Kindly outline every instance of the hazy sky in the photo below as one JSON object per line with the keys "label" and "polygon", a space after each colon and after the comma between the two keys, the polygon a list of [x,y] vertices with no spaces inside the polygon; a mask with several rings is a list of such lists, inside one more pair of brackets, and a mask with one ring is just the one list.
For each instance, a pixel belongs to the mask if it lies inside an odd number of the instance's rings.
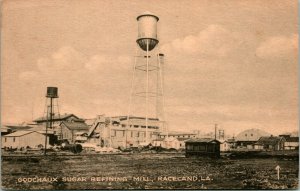
{"label": "hazy sky", "polygon": [[298,38],[297,1],[267,0],[194,0],[154,0],[150,1],[118,0],[4,0],[2,4],[1,65],[1,115],[3,123],[29,121],[43,115],[45,100],[46,86],[55,86],[59,87],[59,97],[60,113],[72,113],[84,118],[92,118],[99,114],[113,115],[127,115],[132,65],[136,47],[137,27],[136,17],[147,10],[155,13],[160,19],[158,23],[159,49],[166,55],[165,72],[165,114],[168,121],[170,130],[192,130],[197,129],[203,132],[212,131],[216,122],[228,134],[237,133],[248,128],[260,128],[273,134],[298,130]]}

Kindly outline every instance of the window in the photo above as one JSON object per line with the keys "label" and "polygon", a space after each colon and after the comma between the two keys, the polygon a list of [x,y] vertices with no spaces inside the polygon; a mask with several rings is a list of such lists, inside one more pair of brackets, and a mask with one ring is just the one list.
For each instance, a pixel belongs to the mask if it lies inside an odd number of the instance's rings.
{"label": "window", "polygon": [[13,142],[15,142],[15,137],[13,137]]}
{"label": "window", "polygon": [[7,142],[7,138],[5,136],[4,142]]}
{"label": "window", "polygon": [[250,135],[253,136],[253,134]]}
{"label": "window", "polygon": [[194,144],[194,149],[193,150],[195,151],[199,151],[199,146],[195,145]]}
{"label": "window", "polygon": [[187,145],[187,150],[193,150],[193,146],[191,145]]}
{"label": "window", "polygon": [[245,134],[245,137],[247,137],[247,134]]}
{"label": "window", "polygon": [[133,131],[131,131],[131,137],[133,137]]}
{"label": "window", "polygon": [[112,130],[111,132],[111,136],[116,136],[116,130]]}
{"label": "window", "polygon": [[199,147],[199,151],[206,151],[206,149],[205,145],[200,145]]}

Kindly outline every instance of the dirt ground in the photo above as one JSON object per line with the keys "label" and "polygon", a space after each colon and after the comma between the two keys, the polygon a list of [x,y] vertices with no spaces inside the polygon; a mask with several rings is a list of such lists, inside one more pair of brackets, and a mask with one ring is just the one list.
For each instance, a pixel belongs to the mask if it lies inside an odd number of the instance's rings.
{"label": "dirt ground", "polygon": [[[299,167],[298,160],[287,160],[271,158],[265,159],[219,159],[197,158],[186,158],[181,154],[130,154],[126,155],[87,155],[69,156],[25,157],[16,157],[2,158],[2,189],[20,189],[24,190],[41,189],[54,189],[58,190],[67,189],[156,189],[294,189],[298,188],[298,173]],[[280,180],[277,179],[277,172],[275,168],[278,164],[280,167]]]}

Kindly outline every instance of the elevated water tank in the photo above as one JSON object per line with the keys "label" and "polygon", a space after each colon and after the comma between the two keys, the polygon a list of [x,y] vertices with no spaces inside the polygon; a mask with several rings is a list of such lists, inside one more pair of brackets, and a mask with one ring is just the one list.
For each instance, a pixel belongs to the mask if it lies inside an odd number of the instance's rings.
{"label": "elevated water tank", "polygon": [[47,87],[47,92],[46,97],[51,98],[58,98],[58,88],[56,87]]}
{"label": "elevated water tank", "polygon": [[150,12],[145,12],[137,17],[138,25],[138,37],[137,42],[142,50],[147,51],[147,43],[148,45],[148,51],[150,51],[155,48],[155,47],[158,43],[159,42],[157,38],[157,23],[159,19],[159,18]]}

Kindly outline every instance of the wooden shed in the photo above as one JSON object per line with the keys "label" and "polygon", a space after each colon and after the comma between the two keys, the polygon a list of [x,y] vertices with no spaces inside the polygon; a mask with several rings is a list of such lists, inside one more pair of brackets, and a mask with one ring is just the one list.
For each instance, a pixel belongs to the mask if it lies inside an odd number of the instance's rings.
{"label": "wooden shed", "polygon": [[[45,135],[41,133],[34,131],[19,131],[9,134],[6,135],[2,137],[2,148],[6,147],[15,148],[24,148],[28,147],[32,148],[36,148],[40,145],[44,145],[45,143]],[[48,140],[47,139],[49,145],[49,138]]]}
{"label": "wooden shed", "polygon": [[195,156],[214,157],[220,157],[220,142],[217,140],[209,138],[197,138],[193,139],[190,139],[186,141],[186,157]]}

